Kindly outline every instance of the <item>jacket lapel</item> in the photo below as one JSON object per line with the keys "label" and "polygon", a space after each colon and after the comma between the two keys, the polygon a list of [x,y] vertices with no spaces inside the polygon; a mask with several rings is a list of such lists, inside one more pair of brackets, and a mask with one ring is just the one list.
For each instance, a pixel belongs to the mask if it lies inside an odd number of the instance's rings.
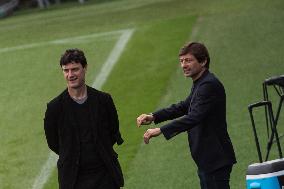
{"label": "jacket lapel", "polygon": [[88,100],[89,100],[88,106],[90,114],[90,123],[92,130],[95,143],[97,140],[99,129],[99,125],[98,123],[100,122],[99,119],[100,118],[99,113],[100,106],[99,105],[99,100],[98,95],[91,90],[90,87],[87,87]]}

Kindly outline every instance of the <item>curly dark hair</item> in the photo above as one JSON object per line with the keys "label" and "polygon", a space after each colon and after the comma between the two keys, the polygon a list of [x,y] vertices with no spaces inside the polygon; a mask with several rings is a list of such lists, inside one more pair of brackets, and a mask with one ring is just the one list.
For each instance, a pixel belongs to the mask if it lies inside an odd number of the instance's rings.
{"label": "curly dark hair", "polygon": [[81,64],[83,68],[87,65],[87,61],[83,51],[76,48],[72,49],[67,49],[63,55],[61,56],[60,63],[61,68],[62,66],[72,62],[79,63]]}
{"label": "curly dark hair", "polygon": [[205,62],[203,61],[207,60],[207,62],[205,66],[207,68],[209,68],[210,61],[210,57],[207,49],[204,44],[196,42],[190,42],[185,45],[180,49],[179,56],[182,56],[189,53],[195,57],[198,61],[200,63]]}

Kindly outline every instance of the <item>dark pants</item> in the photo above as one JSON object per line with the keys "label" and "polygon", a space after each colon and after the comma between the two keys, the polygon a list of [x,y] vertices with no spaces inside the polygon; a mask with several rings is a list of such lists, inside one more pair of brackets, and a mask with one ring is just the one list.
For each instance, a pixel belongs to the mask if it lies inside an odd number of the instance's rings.
{"label": "dark pants", "polygon": [[75,188],[76,189],[118,189],[121,188],[117,186],[114,181],[112,177],[108,174],[106,170],[102,170],[95,173],[83,174],[79,175],[76,181]]}
{"label": "dark pants", "polygon": [[206,173],[202,171],[198,171],[198,174],[200,179],[200,183],[201,189],[230,189],[229,182],[230,178],[230,174],[232,170],[232,165],[230,165],[221,168],[209,173]]}

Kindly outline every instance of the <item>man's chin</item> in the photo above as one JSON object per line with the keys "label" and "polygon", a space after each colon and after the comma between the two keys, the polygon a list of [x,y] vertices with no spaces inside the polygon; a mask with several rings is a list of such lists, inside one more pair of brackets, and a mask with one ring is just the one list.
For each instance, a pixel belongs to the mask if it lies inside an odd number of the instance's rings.
{"label": "man's chin", "polygon": [[189,73],[184,73],[184,76],[187,77],[191,77],[191,74]]}
{"label": "man's chin", "polygon": [[68,88],[76,89],[80,88],[81,85],[77,84],[68,84],[68,86],[67,84]]}

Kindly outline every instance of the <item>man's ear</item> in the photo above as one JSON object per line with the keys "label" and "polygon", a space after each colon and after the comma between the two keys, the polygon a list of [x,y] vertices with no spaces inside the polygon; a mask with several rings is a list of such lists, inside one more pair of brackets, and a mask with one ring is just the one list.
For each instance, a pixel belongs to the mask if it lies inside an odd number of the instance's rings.
{"label": "man's ear", "polygon": [[207,63],[207,59],[205,60],[201,63],[202,67],[204,67]]}

